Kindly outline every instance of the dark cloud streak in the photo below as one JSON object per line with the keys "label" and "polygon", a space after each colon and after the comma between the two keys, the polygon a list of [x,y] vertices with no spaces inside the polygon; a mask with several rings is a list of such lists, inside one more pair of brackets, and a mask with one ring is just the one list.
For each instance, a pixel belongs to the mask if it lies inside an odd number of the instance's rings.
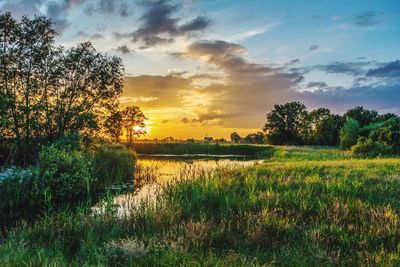
{"label": "dark cloud streak", "polygon": [[143,44],[141,48],[145,48],[161,44],[164,44],[173,42],[175,37],[201,31],[205,29],[210,25],[210,21],[207,17],[199,16],[190,21],[185,23],[181,23],[181,18],[171,17],[182,8],[181,4],[174,4],[166,0],[159,0],[155,1],[151,1],[141,2],[145,9],[144,13],[139,20],[143,23],[137,30],[129,33],[114,33],[117,39],[129,38],[134,42],[140,42]]}

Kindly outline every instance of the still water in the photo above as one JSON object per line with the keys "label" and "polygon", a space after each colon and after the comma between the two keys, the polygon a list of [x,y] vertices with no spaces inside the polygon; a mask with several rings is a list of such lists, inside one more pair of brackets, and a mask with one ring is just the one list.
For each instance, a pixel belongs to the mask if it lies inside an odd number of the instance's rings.
{"label": "still water", "polygon": [[153,158],[146,157],[138,160],[138,164],[139,168],[155,171],[153,173],[156,177],[156,183],[163,183],[168,182],[176,178],[179,178],[187,172],[191,170],[199,170],[208,172],[213,171],[219,168],[225,168],[244,167],[251,166],[262,163],[264,160],[244,159],[222,158],[214,158],[212,159],[208,158],[204,159],[182,158],[167,159]]}
{"label": "still water", "polygon": [[[143,202],[153,203],[156,198],[162,191],[163,186],[167,183],[173,182],[177,179],[196,177],[196,174],[202,172],[209,173],[214,171],[219,168],[226,168],[247,167],[262,163],[264,160],[226,158],[188,158],[176,157],[172,158],[156,157],[147,157],[139,159],[137,163],[138,169],[135,175],[140,178],[142,184],[139,187],[139,182],[135,181],[137,189],[132,192],[118,196],[114,199],[113,203],[117,209],[117,214],[120,216],[124,216],[128,215]],[[101,212],[102,208],[97,207],[95,212]]]}

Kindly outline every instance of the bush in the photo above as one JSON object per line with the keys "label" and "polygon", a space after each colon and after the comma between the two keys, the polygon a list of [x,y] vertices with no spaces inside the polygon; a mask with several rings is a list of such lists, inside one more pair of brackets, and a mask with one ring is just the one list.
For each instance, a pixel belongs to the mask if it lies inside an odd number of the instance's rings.
{"label": "bush", "polygon": [[39,174],[35,185],[38,190],[38,202],[52,205],[53,206],[66,206],[75,205],[83,201],[87,200],[89,196],[95,181],[91,174],[91,159],[81,151],[72,150],[70,151],[51,145],[52,146],[42,147],[39,154]]}
{"label": "bush", "polygon": [[391,152],[396,153],[400,153],[400,119],[399,117],[395,117],[388,120],[383,123],[382,123],[381,127],[378,128],[371,131],[370,136],[373,140],[383,144],[388,147],[390,148]]}
{"label": "bush", "polygon": [[33,203],[31,194],[33,189],[33,185],[34,181],[37,176],[37,168],[24,169],[20,169],[15,167],[10,167],[0,172],[0,221],[5,222],[6,220],[10,220],[15,217],[22,213],[28,212],[32,209]]}
{"label": "bush", "polygon": [[387,154],[389,152],[389,148],[385,146],[385,145],[378,142],[376,142],[369,138],[361,137],[360,137],[357,142],[351,149],[354,154],[362,156],[379,156]]}
{"label": "bush", "polygon": [[129,182],[133,182],[133,177],[135,169],[137,156],[136,157],[136,153],[131,150],[119,147],[102,147],[94,156],[94,175],[97,179],[98,184],[96,185],[102,188],[115,184],[121,184]]}
{"label": "bush", "polygon": [[348,149],[352,146],[356,144],[359,131],[359,123],[355,120],[351,118],[347,118],[346,121],[340,131],[340,147],[343,149]]}

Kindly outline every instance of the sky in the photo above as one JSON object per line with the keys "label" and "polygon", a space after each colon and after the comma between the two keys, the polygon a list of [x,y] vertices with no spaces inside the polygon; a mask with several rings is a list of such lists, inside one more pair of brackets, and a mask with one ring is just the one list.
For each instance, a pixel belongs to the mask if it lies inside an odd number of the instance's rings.
{"label": "sky", "polygon": [[126,72],[124,93],[120,99],[121,106],[134,105],[140,106],[149,118],[147,123],[149,132],[146,138],[164,138],[170,136],[180,139],[195,138],[200,139],[207,135],[216,138],[226,138],[235,131],[242,135],[259,131],[264,126],[266,113],[272,109],[274,105],[292,101],[300,101],[310,109],[326,107],[335,113],[342,114],[348,109],[359,105],[382,112],[400,113],[400,1],[392,0],[211,0],[0,0],[0,10],[13,12],[14,17],[44,15],[52,19],[59,34],[56,41],[67,48],[90,40],[97,50],[123,59]]}

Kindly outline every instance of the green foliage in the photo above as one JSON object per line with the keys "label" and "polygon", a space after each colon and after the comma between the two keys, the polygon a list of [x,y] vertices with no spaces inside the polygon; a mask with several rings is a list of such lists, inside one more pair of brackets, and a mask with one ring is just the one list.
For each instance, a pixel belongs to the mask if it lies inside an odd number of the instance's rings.
{"label": "green foliage", "polygon": [[340,147],[344,149],[348,149],[356,143],[357,141],[359,130],[359,125],[358,121],[355,120],[349,117],[350,118],[347,118],[343,126],[340,131]]}
{"label": "green foliage", "polygon": [[307,128],[306,126],[308,113],[306,109],[305,105],[299,102],[291,102],[286,104],[278,105],[274,105],[274,109],[267,114],[267,121],[263,129],[267,134],[267,138],[270,144],[283,144],[287,145],[300,144],[302,139],[302,135]]}
{"label": "green foliage", "polygon": [[38,202],[46,205],[55,206],[72,205],[73,206],[90,198],[90,194],[95,181],[91,174],[91,159],[81,151],[73,150],[68,151],[68,150],[51,145],[52,146],[43,146],[40,151],[39,158],[39,173],[37,181],[35,181],[35,186],[38,191]]}
{"label": "green foliage", "polygon": [[0,139],[5,138],[14,141],[18,148],[19,161],[24,164],[32,164],[36,160],[39,145],[63,136],[69,133],[77,133],[87,136],[92,136],[99,132],[99,127],[105,119],[105,114],[115,109],[118,103],[117,99],[122,92],[124,72],[121,59],[97,52],[90,42],[82,43],[67,50],[54,44],[56,33],[50,20],[40,16],[29,18],[24,15],[20,21],[13,18],[9,12],[0,13],[0,47],[0,60],[1,64],[0,73]]}
{"label": "green foliage", "polygon": [[104,147],[94,154],[94,175],[97,179],[97,187],[104,188],[111,185],[118,184],[126,183],[128,182],[133,183],[133,175],[135,170],[136,162],[137,158],[136,153],[131,150],[123,149],[118,148],[120,147]]}
{"label": "green foliage", "polygon": [[390,153],[390,149],[383,144],[378,142],[373,141],[371,138],[360,137],[355,145],[351,147],[352,152],[356,155],[365,156],[373,156],[371,157],[378,156],[382,156]]}
{"label": "green foliage", "polygon": [[345,118],[351,118],[355,120],[359,123],[360,127],[363,127],[374,122],[378,119],[378,114],[376,111],[372,110],[368,110],[361,106],[358,106],[354,108],[347,111],[344,115]]}
{"label": "green foliage", "polygon": [[7,224],[18,218],[20,214],[28,212],[38,204],[33,201],[34,182],[37,179],[38,173],[36,168],[22,169],[11,167],[0,171],[0,222]]}
{"label": "green foliage", "polygon": [[400,153],[400,117],[394,117],[382,123],[383,124],[378,127],[372,130],[370,134],[370,138],[375,141],[383,144],[389,148],[390,148],[391,152],[394,153]]}
{"label": "green foliage", "polygon": [[338,143],[340,127],[341,129],[343,122],[342,116],[331,114],[329,109],[320,108],[315,110],[314,110],[309,113],[309,120],[311,129],[309,135],[309,143],[316,145],[327,145],[336,146]]}

